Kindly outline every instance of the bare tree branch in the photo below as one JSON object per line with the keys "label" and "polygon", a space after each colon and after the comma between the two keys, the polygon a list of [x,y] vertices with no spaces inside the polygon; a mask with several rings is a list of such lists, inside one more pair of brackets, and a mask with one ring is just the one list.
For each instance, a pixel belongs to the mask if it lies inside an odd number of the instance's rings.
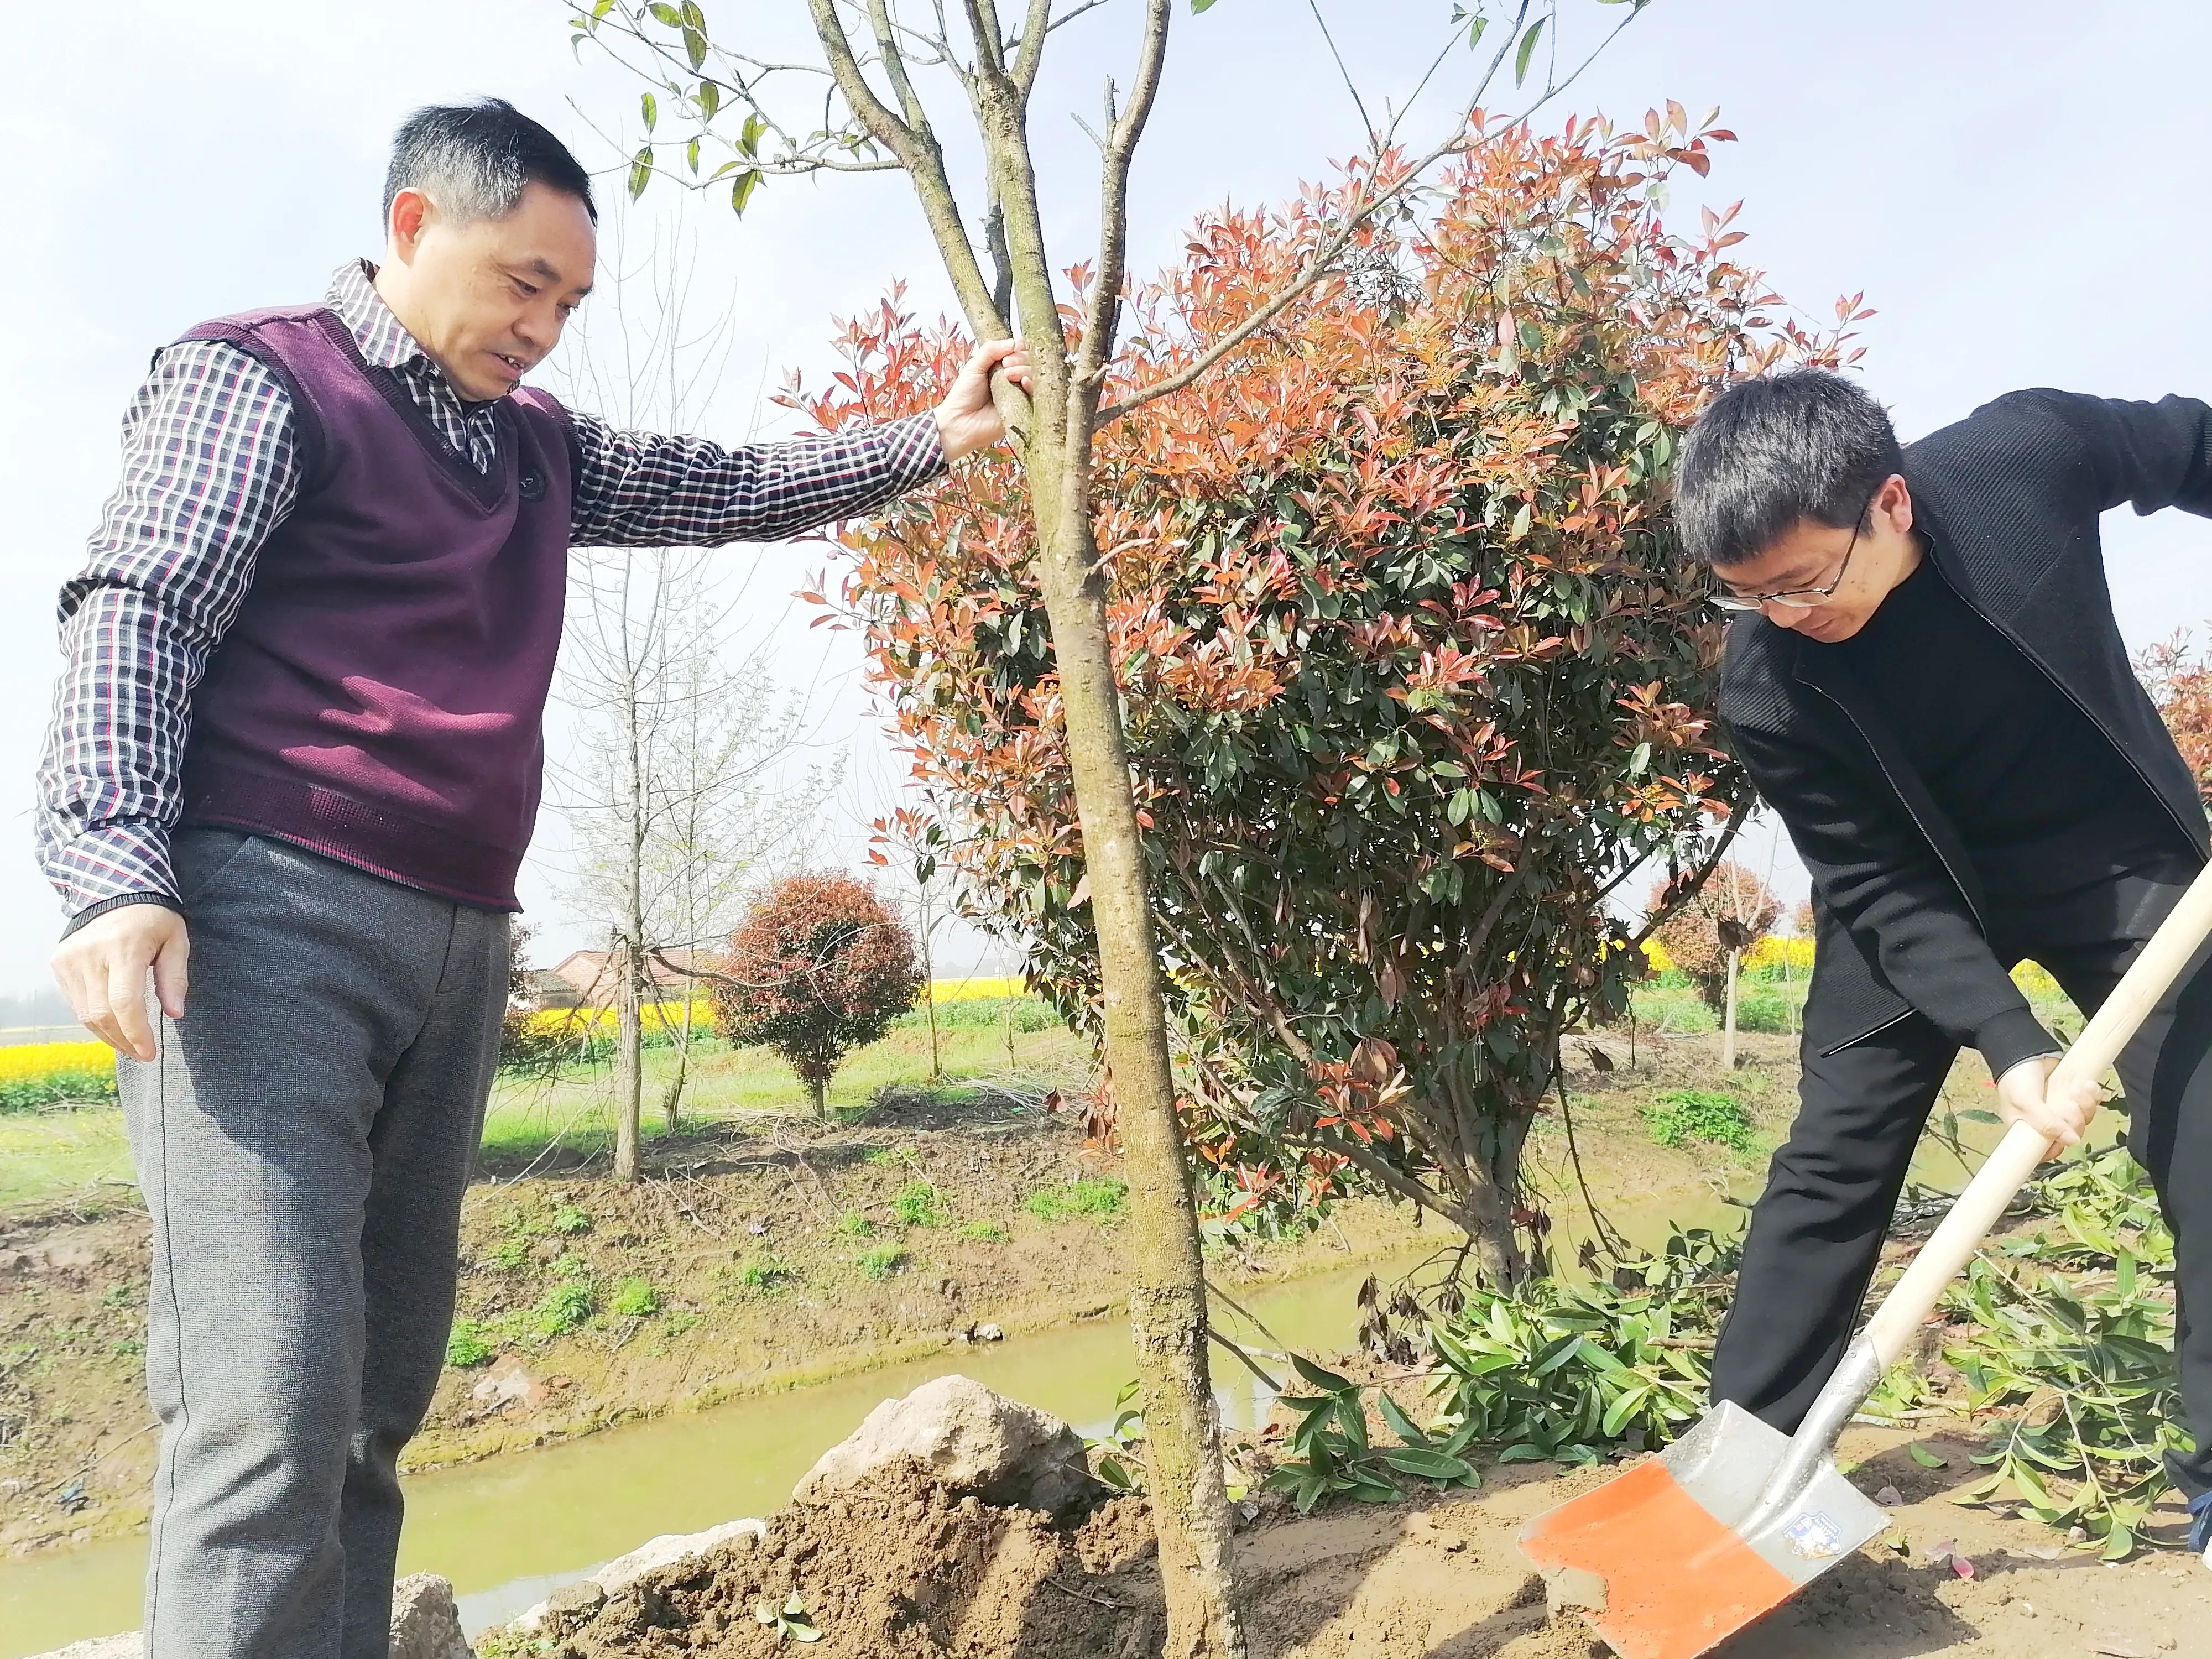
{"label": "bare tree branch", "polygon": [[1024,107],[1033,88],[1043,48],[1050,27],[1052,0],[1030,0],[1028,13],[1017,47],[1017,54],[1011,75]]}
{"label": "bare tree branch", "polygon": [[971,328],[981,339],[1005,338],[1011,332],[970,243],[936,139],[926,130],[918,132],[896,118],[868,86],[832,0],[807,0],[809,11],[830,64],[840,92],[867,131],[893,151],[915,180],[917,196]]}
{"label": "bare tree branch", "polygon": [[1358,111],[1371,148],[1380,147],[1381,135],[1370,116],[1322,15],[1317,0],[1307,0],[1310,9]]}
{"label": "bare tree branch", "polygon": [[1088,428],[1111,356],[1126,270],[1128,180],[1133,154],[1153,105],[1163,71],[1171,9],[1170,0],[1148,0],[1136,80],[1127,105],[1108,134],[1102,179],[1100,242],[1097,264],[1076,356],[1073,390],[1081,410],[1083,426]]}

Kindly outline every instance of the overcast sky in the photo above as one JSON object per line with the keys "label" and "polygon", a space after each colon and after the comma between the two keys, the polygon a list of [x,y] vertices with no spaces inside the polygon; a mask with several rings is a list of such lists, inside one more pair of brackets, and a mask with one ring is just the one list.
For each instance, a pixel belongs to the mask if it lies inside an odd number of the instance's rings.
{"label": "overcast sky", "polygon": [[[1797,306],[1820,315],[1838,293],[1866,292],[1865,377],[1911,438],[2023,384],[2140,397],[2212,392],[2212,349],[2200,319],[2211,229],[2203,207],[2202,66],[2212,58],[2212,8],[2172,0],[2101,4],[1656,0],[1559,108],[1632,119],[1665,99],[1720,109],[1741,141],[1723,149],[1708,198],[1745,201],[1741,248]],[[0,579],[0,772],[9,826],[0,865],[0,993],[35,986],[60,918],[31,856],[31,776],[56,663],[52,605],[113,481],[118,419],[153,349],[208,315],[318,295],[339,260],[380,251],[379,191],[391,129],[415,105],[489,92],[508,96],[565,135],[595,167],[635,110],[635,86],[589,55],[572,57],[559,0],[203,1],[191,7],[118,0],[102,8],[24,7],[0,68],[0,149],[9,258],[0,263],[0,497],[9,504],[9,556]],[[1224,0],[1197,19],[1178,3],[1169,75],[1135,173],[1133,270],[1171,259],[1189,219],[1211,204],[1278,198],[1358,147],[1360,125],[1304,0]],[[904,184],[889,175],[772,184],[742,221],[695,204],[704,270],[735,298],[732,369],[699,428],[725,440],[795,429],[763,397],[792,368],[823,374],[831,319],[867,307],[897,278],[927,313],[950,307]],[[780,599],[826,559],[820,546],[731,550],[750,575],[750,623],[786,682],[816,688],[823,750],[848,755],[851,784],[829,811],[824,853],[851,858],[899,775],[857,680],[855,648]],[[1038,93],[1042,156],[1060,264],[1085,258],[1094,214],[1093,166],[1071,114],[1096,109],[1102,74],[1127,79],[1132,0],[1115,0],[1062,35],[1057,73]],[[2145,521],[2123,513],[2106,526],[2113,596],[2131,642],[2142,644],[2212,614],[2203,565],[2212,527],[2175,514]],[[1450,0],[1321,0],[1370,107],[1408,91],[1445,32]],[[562,835],[549,817],[525,878],[524,897],[552,946],[586,942],[587,930],[561,901]],[[799,38],[801,0],[721,0],[708,15],[767,49]],[[1425,135],[1467,77],[1463,56],[1438,76]],[[1580,35],[1619,9],[1560,0]]]}

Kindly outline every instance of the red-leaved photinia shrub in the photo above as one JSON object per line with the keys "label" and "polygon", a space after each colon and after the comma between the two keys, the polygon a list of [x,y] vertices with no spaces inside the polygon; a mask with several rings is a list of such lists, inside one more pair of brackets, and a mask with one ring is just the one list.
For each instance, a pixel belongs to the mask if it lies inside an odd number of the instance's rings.
{"label": "red-leaved photinia shrub", "polygon": [[815,1111],[826,1112],[826,1087],[848,1049],[876,1041],[914,1004],[921,986],[915,943],[908,931],[865,882],[844,876],[807,874],[780,880],[748,913],[722,955],[712,963],[711,993],[718,1024],[732,1043],[769,1046],[784,1057],[807,1086]]}
{"label": "red-leaved photinia shrub", "polygon": [[[1578,121],[1553,137],[1520,131],[1461,161],[1415,212],[1372,228],[1351,271],[1326,282],[1195,385],[1105,428],[1094,480],[1102,561],[1156,914],[1180,1021],[1186,1127],[1223,1206],[1298,1211],[1359,1174],[1464,1226],[1492,1275],[1519,1274],[1522,1140],[1552,1088],[1562,1031],[1625,1006],[1632,957],[1615,896],[1642,872],[1695,869],[1747,787],[1708,732],[1721,634],[1666,513],[1678,434],[1718,384],[1791,354],[1836,362],[1842,335],[1817,342],[1783,319],[1759,276],[1729,259],[1731,210],[1686,239],[1663,222],[1663,180],[1682,166],[1704,173],[1717,132],[1672,109],[1632,133]],[[983,905],[1024,943],[1037,984],[1094,1032],[1102,1017],[1079,823],[1062,747],[1052,650],[1015,464],[994,452],[844,539],[854,562],[835,600],[865,635],[873,674]],[[1176,371],[1295,271],[1357,184],[1350,180],[1271,212],[1223,212],[1195,228],[1182,262],[1137,295],[1105,399]],[[928,408],[968,348],[957,329],[919,325],[893,300],[843,336],[848,369],[823,396],[790,398],[830,429]]]}

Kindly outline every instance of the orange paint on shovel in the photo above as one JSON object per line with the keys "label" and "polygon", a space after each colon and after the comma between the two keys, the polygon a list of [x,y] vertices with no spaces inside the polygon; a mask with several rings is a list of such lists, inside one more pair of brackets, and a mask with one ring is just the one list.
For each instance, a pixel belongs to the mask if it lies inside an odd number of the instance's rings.
{"label": "orange paint on shovel", "polygon": [[1540,1571],[1580,1570],[1606,1581],[1605,1611],[1590,1615],[1594,1627],[1623,1659],[1692,1659],[1793,1595],[1798,1586],[1758,1555],[1686,1492],[1661,1461],[1655,1458],[1554,1512],[1521,1542],[1523,1552]]}

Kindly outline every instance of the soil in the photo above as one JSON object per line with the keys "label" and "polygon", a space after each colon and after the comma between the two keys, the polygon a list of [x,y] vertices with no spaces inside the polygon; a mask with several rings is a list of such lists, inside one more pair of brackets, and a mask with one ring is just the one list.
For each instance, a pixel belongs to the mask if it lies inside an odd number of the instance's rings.
{"label": "soil", "polygon": [[[1165,1620],[1142,1499],[1117,1499],[1076,1526],[952,1497],[909,1471],[875,1494],[777,1514],[761,1543],[675,1566],[596,1610],[579,1608],[557,1628],[549,1659],[760,1659],[798,1650],[757,1613],[798,1602],[821,1637],[811,1651],[840,1659],[1133,1659],[1158,1653]],[[2177,1552],[2151,1553],[2112,1567],[2069,1552],[2042,1528],[1948,1501],[1971,1468],[1966,1443],[1920,1436],[1950,1467],[1929,1471],[1906,1455],[1897,1431],[1854,1431],[1842,1448],[1864,1491],[1896,1487],[1893,1532],[1717,1650],[1712,1659],[2143,1659],[2212,1652],[2212,1574]],[[1237,1559],[1254,1659],[1599,1659],[1608,1653],[1575,1613],[1548,1613],[1543,1585],[1514,1547],[1522,1522],[1617,1472],[1495,1468],[1480,1495],[1431,1495],[1383,1507],[1346,1503],[1301,1518],[1272,1498],[1248,1505]]]}

